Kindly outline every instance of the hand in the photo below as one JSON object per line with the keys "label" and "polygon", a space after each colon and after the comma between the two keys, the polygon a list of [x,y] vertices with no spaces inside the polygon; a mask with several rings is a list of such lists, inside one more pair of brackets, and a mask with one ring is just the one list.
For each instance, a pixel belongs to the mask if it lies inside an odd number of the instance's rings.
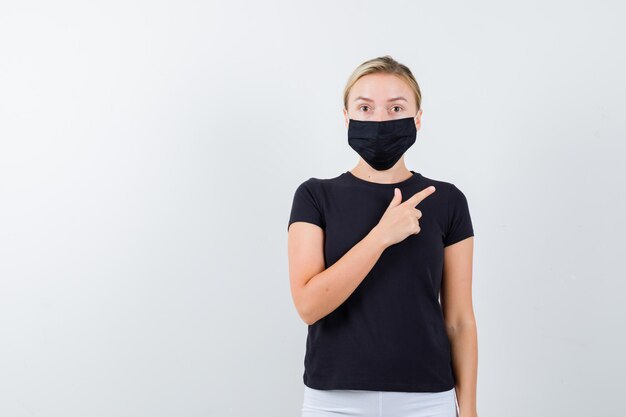
{"label": "hand", "polygon": [[394,188],[394,196],[385,212],[376,227],[386,246],[390,246],[403,240],[410,235],[420,233],[419,219],[422,217],[422,212],[415,207],[428,196],[435,192],[435,186],[430,186],[416,193],[404,202],[401,203],[402,199],[400,188]]}

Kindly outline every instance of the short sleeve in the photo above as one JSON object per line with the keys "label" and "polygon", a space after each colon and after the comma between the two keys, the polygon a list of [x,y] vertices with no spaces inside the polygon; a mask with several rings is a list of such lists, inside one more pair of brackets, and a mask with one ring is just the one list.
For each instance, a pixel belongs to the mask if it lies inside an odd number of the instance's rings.
{"label": "short sleeve", "polygon": [[313,178],[310,179],[300,184],[294,193],[288,227],[294,222],[301,221],[311,223],[323,228],[325,227],[325,222],[321,206],[316,198],[314,190],[318,184],[314,182]]}
{"label": "short sleeve", "polygon": [[448,217],[447,228],[443,239],[444,247],[451,245],[474,235],[473,227],[471,217],[467,200],[463,192],[457,188],[454,184],[451,184],[448,200]]}

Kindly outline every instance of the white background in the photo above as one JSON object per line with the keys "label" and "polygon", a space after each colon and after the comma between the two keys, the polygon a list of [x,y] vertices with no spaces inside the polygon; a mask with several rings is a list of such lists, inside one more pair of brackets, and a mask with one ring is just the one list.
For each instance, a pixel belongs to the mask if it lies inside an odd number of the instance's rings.
{"label": "white background", "polygon": [[405,158],[408,167],[429,177],[454,183],[467,195],[475,229],[474,302],[479,334],[478,412],[480,417],[565,416],[619,416],[625,390],[624,286],[626,187],[626,69],[624,7],[620,2],[542,1],[507,2],[335,1],[122,1],[1,2],[0,7],[0,417],[138,416],[295,416],[300,414],[306,324],[299,319],[290,296],[287,267],[287,222],[295,187],[310,177],[331,178],[355,166],[359,156],[348,146],[340,96],[350,73],[364,60],[388,54],[411,68],[423,92],[422,130]]}

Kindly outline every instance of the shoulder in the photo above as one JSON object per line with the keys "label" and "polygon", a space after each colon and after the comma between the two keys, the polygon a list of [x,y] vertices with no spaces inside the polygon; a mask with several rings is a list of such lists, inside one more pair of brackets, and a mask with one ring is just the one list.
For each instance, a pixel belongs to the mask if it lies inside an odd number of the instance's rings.
{"label": "shoulder", "polygon": [[312,223],[317,225],[324,229],[326,221],[325,218],[327,196],[328,194],[327,189],[328,185],[333,183],[336,178],[325,178],[312,177],[300,182],[296,189],[294,194],[291,212],[289,220],[289,225],[294,222],[301,221]]}
{"label": "shoulder", "polygon": [[315,177],[311,177],[303,181],[298,185],[297,190],[300,191],[306,191],[314,193],[318,193],[340,182],[343,174],[341,174],[334,177],[326,178]]}
{"label": "shoulder", "polygon": [[444,192],[448,198],[460,197],[464,194],[459,187],[453,182],[447,181],[440,179],[436,179],[422,175],[425,184],[429,186],[431,185],[435,186],[436,189]]}
{"label": "shoulder", "polygon": [[312,177],[303,181],[296,187],[295,192],[296,197],[304,195],[309,196],[307,197],[315,199],[319,195],[320,185],[320,179]]}

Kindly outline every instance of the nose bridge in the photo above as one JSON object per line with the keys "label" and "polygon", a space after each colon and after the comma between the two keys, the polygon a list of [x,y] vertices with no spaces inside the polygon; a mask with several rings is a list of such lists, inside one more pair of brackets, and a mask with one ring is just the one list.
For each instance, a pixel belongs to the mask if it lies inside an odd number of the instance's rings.
{"label": "nose bridge", "polygon": [[389,116],[384,108],[383,109],[377,108],[374,113],[374,116],[369,120],[376,121],[383,121],[390,120]]}
{"label": "nose bridge", "polygon": [[375,106],[374,117],[370,120],[375,121],[382,121],[389,120],[389,115],[387,114],[387,110],[385,106],[381,106]]}

